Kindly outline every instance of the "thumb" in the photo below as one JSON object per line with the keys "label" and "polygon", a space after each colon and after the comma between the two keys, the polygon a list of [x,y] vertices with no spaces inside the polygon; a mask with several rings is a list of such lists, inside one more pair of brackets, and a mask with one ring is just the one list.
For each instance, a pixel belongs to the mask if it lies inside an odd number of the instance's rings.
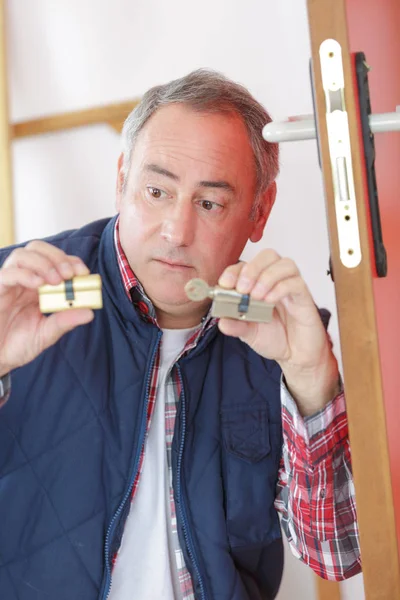
{"label": "thumb", "polygon": [[78,326],[86,324],[92,321],[94,317],[94,312],[89,309],[73,309],[52,314],[48,317],[44,317],[42,324],[43,329],[40,336],[42,340],[43,350],[54,344],[65,334]]}
{"label": "thumb", "polygon": [[219,278],[218,283],[220,286],[229,289],[235,288],[241,271],[246,263],[242,261],[240,261],[233,265],[228,266],[223,272]]}
{"label": "thumb", "polygon": [[249,343],[256,335],[258,323],[252,322],[246,322],[234,319],[225,318],[221,318],[218,323],[219,328],[222,333],[226,335],[240,338],[243,342]]}

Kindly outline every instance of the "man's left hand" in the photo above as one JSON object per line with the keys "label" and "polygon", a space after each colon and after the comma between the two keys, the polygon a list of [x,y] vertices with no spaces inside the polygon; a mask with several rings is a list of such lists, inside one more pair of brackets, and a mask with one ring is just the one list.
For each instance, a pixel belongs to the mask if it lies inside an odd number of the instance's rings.
{"label": "man's left hand", "polygon": [[220,319],[219,328],[224,334],[237,337],[248,344],[253,350],[265,358],[277,361],[282,369],[287,387],[296,401],[300,411],[304,416],[311,415],[324,407],[339,391],[339,376],[337,362],[332,352],[331,344],[309,290],[296,265],[292,260],[280,257],[274,250],[263,250],[257,256],[247,263],[241,262],[225,269],[218,282],[221,287],[234,289],[243,294],[250,294],[251,298],[275,304],[273,320],[269,323],[249,323],[232,319]]}

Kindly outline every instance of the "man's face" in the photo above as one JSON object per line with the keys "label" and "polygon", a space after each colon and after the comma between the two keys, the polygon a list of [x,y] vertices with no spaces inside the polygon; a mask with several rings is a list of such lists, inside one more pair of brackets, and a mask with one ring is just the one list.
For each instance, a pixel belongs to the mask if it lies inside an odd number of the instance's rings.
{"label": "man's face", "polygon": [[265,201],[265,210],[255,219],[250,218],[256,187],[256,175],[254,157],[244,123],[235,115],[196,112],[178,103],[160,108],[149,120],[138,136],[133,152],[126,186],[123,192],[124,173],[122,168],[123,156],[120,157],[117,190],[117,208],[120,215],[120,237],[122,246],[132,268],[156,308],[164,313],[187,315],[199,309],[187,299],[183,287],[191,278],[202,278],[210,285],[214,285],[225,268],[237,262],[248,239],[259,241],[273,201],[273,192]]}

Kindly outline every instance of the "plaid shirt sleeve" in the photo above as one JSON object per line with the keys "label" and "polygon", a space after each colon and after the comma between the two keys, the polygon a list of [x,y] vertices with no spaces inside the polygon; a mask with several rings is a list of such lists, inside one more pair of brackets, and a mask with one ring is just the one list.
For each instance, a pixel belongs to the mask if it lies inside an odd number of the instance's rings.
{"label": "plaid shirt sleeve", "polygon": [[278,479],[275,507],[281,516],[281,525],[287,537],[293,554],[307,564],[322,578],[339,581],[351,577],[361,571],[359,536],[356,517],[355,494],[352,476],[351,457],[344,393],[340,393],[322,410],[313,416],[304,418],[300,414],[296,404],[282,381],[281,390],[283,433],[283,450]]}

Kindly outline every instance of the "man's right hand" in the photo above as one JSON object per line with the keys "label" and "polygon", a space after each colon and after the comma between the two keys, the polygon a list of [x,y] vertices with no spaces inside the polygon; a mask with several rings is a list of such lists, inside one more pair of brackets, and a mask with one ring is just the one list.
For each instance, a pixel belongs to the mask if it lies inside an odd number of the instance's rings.
{"label": "man's right hand", "polygon": [[0,270],[0,376],[30,362],[48,347],[54,344],[63,335],[76,327],[90,322],[95,315],[91,309],[75,309],[55,313],[47,317],[40,312],[38,290],[41,285],[48,284],[56,285],[75,276],[89,274],[89,270],[79,257],[67,255],[61,250],[52,245],[42,241],[32,241],[23,248],[17,248],[8,257]]}

